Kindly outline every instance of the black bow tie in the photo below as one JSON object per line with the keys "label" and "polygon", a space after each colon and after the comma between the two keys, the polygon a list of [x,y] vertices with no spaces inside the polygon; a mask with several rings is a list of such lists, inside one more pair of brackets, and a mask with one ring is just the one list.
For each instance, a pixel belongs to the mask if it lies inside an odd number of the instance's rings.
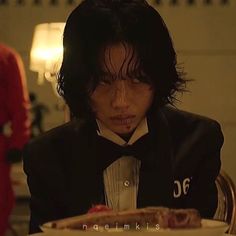
{"label": "black bow tie", "polygon": [[121,146],[101,136],[97,136],[96,142],[97,146],[97,162],[99,167],[103,170],[105,169],[111,164],[115,161],[123,156],[132,156],[136,158],[137,159],[141,160],[141,164],[142,166],[146,166],[150,164],[148,160],[147,159],[147,154],[150,149],[150,136],[151,135],[147,134],[140,138],[134,143],[131,145]]}
{"label": "black bow tie", "polygon": [[[168,124],[164,115],[160,112],[156,115],[154,114],[148,118],[148,123],[149,133],[143,136],[132,145],[122,146],[116,144],[96,134],[96,127],[94,130],[91,142],[93,151],[93,155],[91,160],[87,161],[96,166],[93,170],[96,177],[100,182],[102,186],[104,185],[103,180],[103,171],[112,163],[123,156],[131,156],[141,160],[141,166],[139,174],[139,183],[137,201],[137,207],[156,206],[171,206],[173,190],[173,182],[174,184],[173,176],[171,146],[171,142]],[[95,186],[99,186],[99,184]]]}

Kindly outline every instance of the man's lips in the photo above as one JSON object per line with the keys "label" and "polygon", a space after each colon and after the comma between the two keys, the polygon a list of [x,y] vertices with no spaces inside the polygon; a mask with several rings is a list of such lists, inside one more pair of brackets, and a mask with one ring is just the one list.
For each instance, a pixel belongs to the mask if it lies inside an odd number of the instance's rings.
{"label": "man's lips", "polygon": [[135,115],[117,115],[119,116],[114,116],[110,118],[114,124],[121,125],[128,125],[132,123],[135,117]]}

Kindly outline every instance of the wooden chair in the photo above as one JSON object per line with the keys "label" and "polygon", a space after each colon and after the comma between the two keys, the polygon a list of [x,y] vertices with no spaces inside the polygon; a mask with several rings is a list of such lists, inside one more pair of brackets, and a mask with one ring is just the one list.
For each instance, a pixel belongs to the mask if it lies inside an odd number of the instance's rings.
{"label": "wooden chair", "polygon": [[236,189],[234,184],[232,180],[229,176],[225,171],[221,170],[219,175],[216,180],[216,183],[218,191],[218,207],[215,214],[214,219],[216,219],[224,221],[228,223],[229,225],[228,233],[231,234],[235,234],[236,232]]}

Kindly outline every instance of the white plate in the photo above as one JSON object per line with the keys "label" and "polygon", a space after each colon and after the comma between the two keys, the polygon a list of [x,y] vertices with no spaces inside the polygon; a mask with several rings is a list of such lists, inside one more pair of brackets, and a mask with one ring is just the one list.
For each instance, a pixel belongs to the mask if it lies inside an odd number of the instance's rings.
{"label": "white plate", "polygon": [[154,235],[161,236],[216,236],[223,236],[226,231],[228,227],[228,226],[225,222],[213,220],[203,219],[202,222],[202,226],[201,228],[193,229],[162,229],[156,230],[158,229],[138,230],[130,230],[112,229],[108,230],[110,231],[96,232],[87,231],[64,229],[62,230],[51,228],[51,224],[50,222],[43,225],[41,228],[47,235],[48,236],[96,236],[100,235],[109,236],[118,236],[122,233],[122,236],[135,236],[133,235],[148,236]]}

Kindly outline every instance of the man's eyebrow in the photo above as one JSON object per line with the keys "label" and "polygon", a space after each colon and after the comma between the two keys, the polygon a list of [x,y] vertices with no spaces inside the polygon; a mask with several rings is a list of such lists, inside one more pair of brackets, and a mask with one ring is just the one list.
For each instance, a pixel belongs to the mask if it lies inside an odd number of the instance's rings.
{"label": "man's eyebrow", "polygon": [[[127,70],[125,76],[131,76],[135,75],[133,76],[137,75],[142,76],[142,75],[144,76],[145,74],[143,70],[137,69],[133,69],[135,70]],[[112,77],[116,75],[110,71],[101,70],[100,73],[101,76],[108,76]]]}
{"label": "man's eyebrow", "polygon": [[135,70],[128,71],[128,73],[126,74],[131,75],[145,75],[144,71],[140,69],[133,69]]}

